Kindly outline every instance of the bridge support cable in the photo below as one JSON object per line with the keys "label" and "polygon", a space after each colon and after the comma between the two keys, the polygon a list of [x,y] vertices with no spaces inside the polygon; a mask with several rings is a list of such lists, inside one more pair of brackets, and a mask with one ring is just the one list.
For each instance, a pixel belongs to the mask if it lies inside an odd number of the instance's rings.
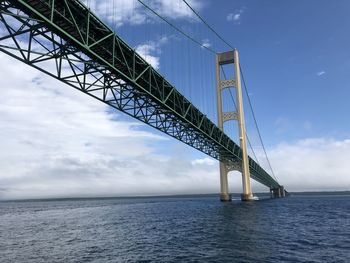
{"label": "bridge support cable", "polygon": [[216,51],[209,47],[210,46],[205,45],[193,37],[189,34],[185,32],[175,25],[165,18],[159,14],[148,5],[141,0],[136,0],[141,4],[147,9],[162,20],[181,34],[192,41],[193,42],[201,47],[214,54],[216,54]]}
{"label": "bridge support cable", "polygon": [[[173,28],[178,32],[197,45],[207,51],[217,54],[217,50],[216,52],[213,48],[208,47],[204,45],[199,41],[178,27],[173,23],[168,20],[164,17],[162,16],[149,6],[142,1],[138,0],[138,2],[142,4],[144,7],[163,21]],[[206,26],[210,28],[211,31],[227,45],[233,49],[234,49],[232,45],[231,45],[226,41],[207,23],[205,21],[189,4],[187,1],[183,0],[183,1]],[[258,159],[252,146],[247,133],[246,132],[246,136],[249,146],[251,149],[256,161],[260,167],[260,165]],[[232,95],[231,90],[229,90],[231,94],[232,97]],[[233,103],[235,103],[234,101],[233,99]],[[232,164],[231,167],[233,167]]]}
{"label": "bridge support cable", "polygon": [[[261,145],[263,149],[264,154],[272,174],[272,177],[277,181],[278,181],[275,175],[274,171],[272,167],[264,144],[262,138],[259,127],[257,121],[249,94],[242,69],[241,64],[239,66],[243,85],[248,101],[249,106],[252,113],[253,118],[254,122],[258,135],[259,140]],[[260,165],[259,161],[250,141],[248,134],[246,132],[246,136],[248,144],[257,163]],[[235,109],[237,109],[236,103],[232,93],[230,89],[229,88],[229,93],[232,101],[234,105]],[[224,68],[222,68],[222,72],[226,80],[226,74]]]}
{"label": "bridge support cable", "polygon": [[[205,45],[204,45],[199,41],[182,30],[174,24],[172,23],[164,17],[162,16],[141,0],[137,0],[140,4],[144,6],[144,7],[163,21],[173,28],[179,33],[181,34],[200,47],[203,48],[211,53],[215,54],[219,53],[218,52],[211,48]],[[235,48],[227,42],[200,16],[198,12],[196,12],[186,0],[182,0],[190,9],[207,27],[222,41],[229,47],[233,50]],[[246,135],[247,141],[257,163],[260,165],[257,157],[250,141],[250,140],[247,133]],[[231,91],[229,89],[231,97],[233,97]],[[233,98],[233,103],[236,103],[235,102]],[[224,70],[223,73],[225,74]]]}
{"label": "bridge support cable", "polygon": [[[47,74],[88,95],[143,122],[188,145],[218,160],[233,164],[239,162],[243,157],[242,149],[201,112],[195,107],[149,64],[122,40],[84,5],[78,0],[63,1],[41,0],[0,0],[0,51]],[[278,187],[278,183],[262,168],[253,159],[248,159],[252,178],[271,188]]]}
{"label": "bridge support cable", "polygon": [[231,49],[234,50],[234,47],[230,44],[214,30],[200,15],[186,0],[182,0],[195,15],[207,26],[210,30],[211,31],[223,42]]}
{"label": "bridge support cable", "polygon": [[272,167],[264,144],[262,138],[260,131],[254,111],[251,100],[249,94],[244,76],[244,74],[241,66],[240,64],[240,68],[242,80],[245,92],[248,99],[248,101],[252,114],[253,118],[258,134],[259,139],[263,149],[267,162],[272,174],[272,175],[276,181],[278,181],[275,175],[274,171]]}

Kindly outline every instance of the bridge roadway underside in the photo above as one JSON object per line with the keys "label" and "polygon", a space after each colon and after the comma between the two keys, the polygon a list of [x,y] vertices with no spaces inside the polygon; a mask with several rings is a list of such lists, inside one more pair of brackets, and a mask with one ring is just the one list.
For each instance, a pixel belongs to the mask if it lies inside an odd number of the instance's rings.
{"label": "bridge roadway underside", "polygon": [[[125,113],[216,159],[236,167],[241,165],[242,149],[235,143],[166,80],[83,4],[77,0],[0,0],[0,51],[9,55]],[[249,156],[249,165],[252,178],[272,189],[280,187],[278,183]]]}

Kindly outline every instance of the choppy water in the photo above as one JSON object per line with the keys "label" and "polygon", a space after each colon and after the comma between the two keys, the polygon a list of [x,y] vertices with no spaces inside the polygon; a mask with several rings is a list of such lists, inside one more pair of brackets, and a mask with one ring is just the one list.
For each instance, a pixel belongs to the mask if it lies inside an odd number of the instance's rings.
{"label": "choppy water", "polygon": [[350,262],[350,196],[297,196],[276,200],[266,200],[250,203],[233,202],[229,203],[219,203],[217,195],[201,197],[106,199],[72,200],[50,201],[0,202],[0,262],[176,262]]}

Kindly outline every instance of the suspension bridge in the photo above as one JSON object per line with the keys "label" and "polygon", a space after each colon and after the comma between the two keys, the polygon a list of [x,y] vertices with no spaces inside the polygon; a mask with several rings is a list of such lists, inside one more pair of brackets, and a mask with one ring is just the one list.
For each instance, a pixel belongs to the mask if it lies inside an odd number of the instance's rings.
{"label": "suspension bridge", "polygon": [[[82,2],[77,0],[0,0],[0,51],[56,79],[182,142],[219,161],[220,165],[221,201],[227,201],[231,199],[228,188],[227,175],[229,171],[237,170],[242,172],[243,191],[242,200],[254,200],[250,184],[250,177],[268,187],[273,197],[284,197],[286,192],[276,179],[263,169],[247,152],[241,85],[241,72],[237,49],[216,54],[216,79],[217,107],[218,125],[214,124],[208,117],[195,106],[141,56],[123,40]],[[236,111],[223,112],[221,104],[222,100],[221,94],[223,89],[236,89]],[[239,131],[239,146],[224,132],[223,122],[238,121]],[[235,77],[231,79],[221,79],[222,65],[233,65]]]}

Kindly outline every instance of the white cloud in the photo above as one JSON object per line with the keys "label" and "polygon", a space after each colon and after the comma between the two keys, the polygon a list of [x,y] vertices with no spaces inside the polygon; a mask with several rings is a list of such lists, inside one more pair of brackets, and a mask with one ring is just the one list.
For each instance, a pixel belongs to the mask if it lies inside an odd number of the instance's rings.
{"label": "white cloud", "polygon": [[233,16],[233,20],[236,21],[240,19],[241,14],[236,14]]}
{"label": "white cloud", "polygon": [[317,71],[317,76],[321,76],[325,74],[327,72],[323,71],[319,71],[318,73]]}
{"label": "white cloud", "polygon": [[217,162],[214,160],[210,158],[206,157],[207,158],[197,159],[194,160],[190,163],[193,165],[201,165],[205,164],[211,166],[211,165],[215,165]]}
{"label": "white cloud", "polygon": [[228,22],[229,21],[232,21],[234,16],[234,14],[233,13],[229,13],[226,18]]}
{"label": "white cloud", "polygon": [[[0,198],[88,196],[196,193],[217,192],[219,188],[219,172],[217,162],[209,158],[192,159],[167,148],[168,154],[158,154],[157,147],[169,146],[164,137],[145,131],[140,123],[122,121],[119,113],[110,113],[105,105],[39,72],[0,53],[0,71],[3,77],[0,81],[2,92],[0,99],[0,144]],[[280,144],[268,152],[278,178],[290,191],[305,190],[316,190],[349,189],[350,185],[349,174],[350,140],[340,140],[320,138],[301,140],[295,143]],[[160,45],[168,41],[167,37],[162,37],[156,42],[148,42],[140,47],[141,51],[154,57],[161,52]],[[241,176],[236,172],[230,174],[230,191],[241,191]],[[254,191],[267,189],[254,183]],[[288,127],[288,121],[282,119],[278,123]],[[190,151],[190,147],[182,146],[183,151]],[[312,126],[305,122],[305,129]],[[173,144],[181,144],[173,139]]]}
{"label": "white cloud", "polygon": [[227,21],[233,21],[237,24],[240,24],[241,16],[244,12],[244,9],[246,8],[242,8],[237,11],[233,13],[229,13],[226,18]]}
{"label": "white cloud", "polygon": [[[342,140],[338,140],[327,138],[312,138],[300,140],[294,143],[282,143],[271,149],[267,152],[274,169],[276,176],[281,184],[284,184],[289,191],[346,190],[350,190],[350,161],[350,139]],[[263,163],[263,167],[268,167],[267,165]],[[261,162],[264,159],[258,157]]]}
{"label": "white cloud", "polygon": [[[0,99],[0,137],[6,139],[0,140],[0,199],[81,196],[106,196],[217,192],[219,188],[218,171],[214,161],[207,158],[193,161],[186,157],[183,148],[190,152],[190,148],[174,140],[169,141],[165,137],[144,131],[140,123],[122,121],[119,113],[107,111],[106,105],[47,76],[5,55],[0,52],[0,72],[7,78],[1,78],[2,95]],[[159,154],[156,149],[167,147],[167,154]],[[180,152],[168,147],[173,144],[180,146]]]}
{"label": "white cloud", "polygon": [[[219,191],[219,177],[218,162],[206,157],[192,160],[186,153],[192,149],[174,140],[169,141],[159,136],[142,130],[133,122],[120,121],[119,113],[109,113],[105,105],[39,72],[0,53],[0,72],[8,77],[0,79],[3,95],[0,99],[0,136],[7,139],[0,140],[0,199],[54,197],[139,195],[193,193],[213,193]],[[231,191],[241,191],[240,174],[230,175]],[[159,154],[156,149],[167,147],[167,154]],[[169,147],[176,144],[176,149]]]}
{"label": "white cloud", "polygon": [[[0,140],[0,199],[79,196],[107,196],[194,193],[211,193],[219,191],[219,175],[218,162],[206,157],[195,159],[188,158],[183,151],[191,151],[189,147],[183,146],[175,140],[170,141],[181,150],[168,149],[169,142],[160,137],[136,127],[135,123],[122,121],[118,117],[120,113],[108,113],[105,105],[46,76],[0,53],[0,71],[7,78],[1,78],[2,95],[0,99],[0,137],[6,139]],[[319,138],[281,144],[269,150],[270,159],[279,180],[290,191],[315,190],[345,190],[350,188],[350,140],[340,140]],[[237,171],[229,174],[230,192],[241,192],[241,176]],[[167,147],[168,154],[158,154],[155,143],[160,147]],[[259,184],[253,183],[254,192],[267,189]]]}
{"label": "white cloud", "polygon": [[[272,148],[268,149],[268,155],[278,181],[285,186],[288,191],[320,191],[343,190],[350,190],[350,158],[350,139],[338,140],[330,138],[307,138],[295,142],[281,143]],[[192,163],[198,167],[205,166],[218,180],[218,164],[211,163],[211,159],[203,159],[193,160]],[[230,188],[230,192],[241,192],[241,175],[237,172],[233,172],[229,174]],[[256,151],[260,163],[269,173],[268,164],[261,149]],[[266,187],[254,181],[252,182],[253,192],[266,191]]]}
{"label": "white cloud", "polygon": [[[152,14],[136,0],[107,0],[103,1],[91,0],[84,0],[85,4],[89,6],[94,12],[103,17],[111,24],[119,27],[125,24],[138,25],[143,24],[148,21],[161,21],[158,18],[154,20],[154,14]],[[145,0],[144,3],[151,7],[154,10],[161,15],[169,19],[184,19],[192,21],[198,21],[191,10],[187,7],[183,1],[163,0]],[[203,7],[203,2],[196,0],[189,1],[189,3],[194,9],[200,11]]]}
{"label": "white cloud", "polygon": [[[5,55],[0,52],[0,72],[5,77],[0,79],[0,87],[2,87],[2,96],[0,100],[0,136],[7,139],[0,141],[0,199],[45,197],[127,195],[162,194],[215,192],[218,188],[217,168],[205,164],[198,166],[191,163],[191,158],[178,158],[184,154],[175,154],[168,147],[170,143],[165,137],[146,132],[139,122],[122,121],[119,113],[112,112],[106,105],[47,76]],[[168,38],[164,35],[155,42],[150,42],[141,49],[146,53],[159,54],[161,45],[167,43]],[[158,147],[167,147],[167,154],[157,154]],[[45,69],[50,70],[50,64],[42,64]],[[172,141],[176,145],[181,143]]]}
{"label": "white cloud", "polygon": [[[155,0],[151,1],[146,2],[157,12],[166,17],[173,19],[189,19],[194,20],[197,18],[196,17],[192,11],[187,6],[183,1],[165,0]],[[203,1],[195,0],[189,0],[191,1],[187,1],[195,10],[200,11],[203,7]]]}
{"label": "white cloud", "polygon": [[156,46],[154,42],[147,42],[147,43],[139,45],[136,48],[136,52],[150,64],[156,69],[159,69],[160,62],[160,58],[157,56],[151,54],[156,51]]}
{"label": "white cloud", "polygon": [[[62,187],[60,191],[65,192],[65,183],[69,184],[68,176],[81,180],[83,185],[85,179],[89,180],[89,176],[95,172],[95,176],[101,176],[99,172],[105,164],[111,163],[122,162],[123,159],[136,158],[140,156],[151,154],[154,150],[148,145],[155,141],[164,140],[163,137],[140,130],[139,123],[121,121],[118,114],[107,112],[107,106],[44,75],[0,53],[0,72],[7,78],[1,78],[0,83],[3,95],[0,99],[0,136],[7,139],[0,142],[0,184],[2,189],[8,189],[1,192],[4,196],[11,191],[26,194],[25,189],[37,191],[45,186],[50,191],[50,185],[55,188]],[[56,181],[62,183],[55,186]]]}
{"label": "white cloud", "polygon": [[211,44],[209,39],[203,39],[202,42],[202,47],[206,47],[207,48],[211,47]]}
{"label": "white cloud", "polygon": [[161,47],[162,45],[167,43],[168,41],[168,37],[166,36],[162,36],[156,41],[148,41],[145,43],[138,45],[135,49],[137,53],[156,69],[159,69],[160,65],[160,59],[159,55],[161,54]]}

